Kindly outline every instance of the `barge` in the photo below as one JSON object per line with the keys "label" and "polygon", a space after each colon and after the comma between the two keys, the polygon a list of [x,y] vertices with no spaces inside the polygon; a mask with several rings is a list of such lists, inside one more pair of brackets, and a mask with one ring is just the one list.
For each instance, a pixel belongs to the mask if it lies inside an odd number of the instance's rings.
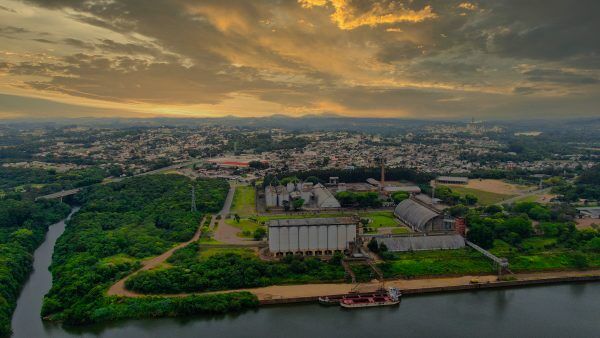
{"label": "barge", "polygon": [[372,307],[398,305],[400,301],[401,293],[399,289],[395,288],[388,288],[387,290],[382,288],[372,292],[365,292],[361,293],[357,292],[353,292],[343,295],[339,295],[319,297],[319,303],[325,305],[339,305],[344,308],[355,308]]}

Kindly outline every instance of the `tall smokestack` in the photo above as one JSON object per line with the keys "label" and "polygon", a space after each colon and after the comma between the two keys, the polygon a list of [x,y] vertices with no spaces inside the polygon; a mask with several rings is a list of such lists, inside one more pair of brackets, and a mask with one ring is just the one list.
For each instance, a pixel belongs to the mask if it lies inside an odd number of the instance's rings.
{"label": "tall smokestack", "polygon": [[385,180],[385,162],[383,158],[381,158],[381,171],[380,188],[382,192],[384,190]]}

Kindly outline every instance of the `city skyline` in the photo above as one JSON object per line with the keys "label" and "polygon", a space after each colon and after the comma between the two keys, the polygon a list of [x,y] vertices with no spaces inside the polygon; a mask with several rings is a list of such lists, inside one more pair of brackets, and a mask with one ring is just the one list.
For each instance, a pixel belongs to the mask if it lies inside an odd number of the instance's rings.
{"label": "city skyline", "polygon": [[361,1],[339,0],[241,1],[116,1],[94,2],[84,1],[0,0],[0,119],[26,119],[66,117],[182,117],[263,116],[282,114],[296,117],[308,114],[335,114],[347,116],[440,119],[522,119],[597,116],[600,95],[598,54],[600,47],[595,33],[600,27],[594,15],[600,8],[597,2],[537,1]]}

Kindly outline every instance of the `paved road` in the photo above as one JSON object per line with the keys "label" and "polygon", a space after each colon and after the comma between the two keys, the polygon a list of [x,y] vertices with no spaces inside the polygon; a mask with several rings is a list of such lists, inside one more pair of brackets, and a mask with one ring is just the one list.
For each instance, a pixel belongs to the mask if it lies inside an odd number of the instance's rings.
{"label": "paved road", "polygon": [[216,226],[216,230],[214,232],[214,239],[220,242],[228,244],[247,246],[257,246],[260,242],[241,238],[236,235],[241,231],[239,229],[226,223],[225,221],[230,212],[237,184],[230,182],[230,188],[223,207],[219,214],[222,219],[215,221],[219,224],[213,223],[213,227]]}
{"label": "paved road", "polygon": [[549,187],[532,191],[525,194],[513,197],[496,203],[496,205],[509,204],[511,204],[519,200],[530,196],[537,195],[545,194],[549,192],[550,192],[551,188]]}
{"label": "paved road", "polygon": [[[182,168],[202,161],[203,160],[195,159],[194,160],[165,167],[150,171],[134,175],[134,177],[139,176],[155,174],[166,171]],[[66,190],[38,197],[35,199],[51,199],[62,198],[68,196],[73,195],[79,192],[84,187]],[[106,184],[114,182],[118,182],[124,179],[120,177],[118,178],[109,178],[100,183],[95,184]]]}

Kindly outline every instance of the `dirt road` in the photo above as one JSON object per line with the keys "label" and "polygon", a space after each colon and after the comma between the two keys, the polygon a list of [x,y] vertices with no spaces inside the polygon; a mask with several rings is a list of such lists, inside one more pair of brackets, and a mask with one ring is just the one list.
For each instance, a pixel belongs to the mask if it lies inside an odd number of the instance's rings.
{"label": "dirt road", "polygon": [[[281,299],[290,299],[308,297],[315,297],[327,295],[332,295],[348,293],[354,289],[355,284],[337,283],[330,284],[315,284],[272,286],[257,288],[250,288],[207,293],[205,294],[244,291],[251,292],[257,296],[259,301]],[[497,283],[497,275],[486,275],[484,276],[466,276],[437,278],[415,279],[408,280],[400,279],[386,281],[386,287],[396,287],[404,291],[430,288],[449,287],[471,285],[475,278],[480,284]],[[600,276],[600,270],[592,270],[588,271],[561,271],[538,273],[528,273],[511,275],[519,281],[528,281],[567,277]],[[369,283],[363,283],[359,285],[359,291],[374,291],[382,285],[378,282],[374,281]],[[121,294],[130,297],[143,297],[144,295],[127,291],[127,294]],[[169,295],[160,295],[167,297],[184,297],[192,294],[171,294]]]}
{"label": "dirt road", "polygon": [[142,267],[136,271],[132,274],[127,276],[111,286],[107,292],[108,295],[116,295],[132,297],[137,295],[133,293],[125,288],[125,281],[131,276],[136,273],[140,271],[149,270],[154,268],[165,262],[175,251],[186,246],[191,243],[199,240],[201,233],[201,227],[205,220],[203,217],[193,237],[189,241],[181,243],[158,256],[149,259],[142,262]]}

